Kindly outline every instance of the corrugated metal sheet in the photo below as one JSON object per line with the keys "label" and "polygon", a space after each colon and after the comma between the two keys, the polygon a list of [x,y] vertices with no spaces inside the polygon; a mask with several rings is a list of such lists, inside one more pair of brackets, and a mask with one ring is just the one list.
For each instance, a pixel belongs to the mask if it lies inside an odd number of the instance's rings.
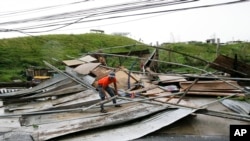
{"label": "corrugated metal sheet", "polygon": [[92,85],[94,83],[95,79],[95,78],[89,75],[86,75],[82,77],[82,80],[88,84]]}
{"label": "corrugated metal sheet", "polygon": [[119,141],[125,141],[137,139],[155,131],[160,129],[173,123],[181,119],[194,112],[194,110],[192,109],[180,108],[182,109],[172,109],[167,110],[155,115],[145,119],[139,122],[135,122],[130,124],[123,124],[123,125],[112,128],[111,129],[95,130],[95,132],[82,134],[77,137],[73,136],[70,140],[71,141],[98,141],[102,140]]}
{"label": "corrugated metal sheet", "polygon": [[226,100],[221,101],[221,103],[230,109],[236,112],[241,114],[248,115],[250,114],[250,104],[244,101],[240,101],[228,99],[224,99]]}

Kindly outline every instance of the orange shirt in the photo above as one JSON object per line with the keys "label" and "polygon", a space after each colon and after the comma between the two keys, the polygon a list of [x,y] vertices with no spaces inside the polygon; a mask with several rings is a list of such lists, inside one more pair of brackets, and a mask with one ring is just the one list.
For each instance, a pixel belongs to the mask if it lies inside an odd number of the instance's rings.
{"label": "orange shirt", "polygon": [[104,77],[99,80],[98,81],[98,85],[100,85],[104,87],[107,87],[110,83],[115,82],[116,82],[116,78],[109,79],[109,77],[107,76],[105,77]]}

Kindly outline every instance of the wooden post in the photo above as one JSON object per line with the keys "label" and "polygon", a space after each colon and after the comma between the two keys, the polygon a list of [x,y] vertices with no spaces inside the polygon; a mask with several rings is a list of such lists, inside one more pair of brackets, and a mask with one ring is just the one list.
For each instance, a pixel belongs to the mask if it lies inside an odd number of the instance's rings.
{"label": "wooden post", "polygon": [[[157,61],[154,62],[154,67],[156,72],[160,72],[159,71],[158,65],[159,66]],[[159,60],[159,50],[160,49],[156,48],[156,52],[155,57],[156,60]],[[159,45],[158,41],[156,44],[156,47],[160,46]]]}
{"label": "wooden post", "polygon": [[217,38],[217,43],[216,52],[216,56],[219,56],[219,50],[220,44],[220,40],[221,39]]}

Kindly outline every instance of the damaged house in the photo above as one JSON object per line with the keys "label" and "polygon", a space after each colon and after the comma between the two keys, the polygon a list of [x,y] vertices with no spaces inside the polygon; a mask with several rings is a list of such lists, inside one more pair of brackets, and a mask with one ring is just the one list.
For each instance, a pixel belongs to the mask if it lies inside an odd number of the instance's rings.
{"label": "damaged house", "polygon": [[[215,75],[215,74],[202,75],[165,73],[157,73],[156,67],[159,60],[157,52],[160,47],[155,47],[151,53],[147,50],[140,52],[129,52],[125,54],[108,54],[95,52],[87,54],[77,59],[62,61],[66,65],[65,70],[60,70],[46,61],[43,62],[51,69],[58,73],[57,75],[40,83],[32,88],[13,92],[4,93],[0,95],[1,102],[0,127],[0,140],[15,140],[20,139],[28,141],[63,140],[70,140],[74,141],[87,140],[92,141],[97,140],[136,140],[145,139],[155,136],[161,135],[162,138],[190,138],[194,137],[199,140],[206,138],[228,140],[229,136],[229,127],[233,124],[250,124],[250,104],[246,101],[239,101],[239,99],[247,99],[249,95],[249,88],[246,86],[239,85],[238,81],[249,81],[248,72],[228,66],[224,66],[220,64],[221,56],[213,62],[209,62],[210,67],[217,69],[221,68],[228,73],[232,72],[240,74],[246,74],[245,77],[235,78]],[[115,72],[118,83],[119,96],[112,97],[101,102],[96,86],[98,80],[108,75],[111,70]],[[140,58],[141,72],[132,71],[131,68],[119,67],[113,68],[107,65],[105,58],[107,56],[130,57]],[[105,108],[110,112],[104,113],[100,113],[100,104],[104,104]],[[122,107],[116,108],[111,101],[115,98]],[[248,67],[248,65],[243,63],[237,68]]]}

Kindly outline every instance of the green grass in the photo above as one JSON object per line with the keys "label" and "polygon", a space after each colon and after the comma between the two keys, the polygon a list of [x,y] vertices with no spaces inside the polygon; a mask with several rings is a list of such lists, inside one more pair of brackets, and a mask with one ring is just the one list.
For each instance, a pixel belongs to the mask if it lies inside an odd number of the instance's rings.
{"label": "green grass", "polygon": [[[227,45],[220,45],[219,50],[217,50],[217,45],[213,44],[199,43],[188,43],[190,44],[182,43],[175,43],[171,44],[164,44],[162,47],[173,50],[177,52],[178,52],[186,54],[186,55],[179,54],[174,52],[165,51],[161,51],[160,54],[160,60],[164,60],[169,62],[173,62],[187,65],[195,67],[202,69],[206,66],[207,62],[213,62],[216,58],[218,53],[219,54],[220,54],[228,56],[232,58],[234,58],[235,54],[239,55],[238,56],[239,61],[245,62],[246,63],[250,63],[250,55],[249,57],[250,49],[250,43],[242,43]],[[195,73],[200,72],[194,69],[180,66],[176,65],[170,65],[162,64],[159,66],[165,66],[160,68],[163,72],[170,71],[178,72]],[[213,71],[213,70],[209,68],[208,71]],[[196,57],[200,59],[191,58]],[[189,55],[193,57],[186,56]]]}
{"label": "green grass", "polygon": [[[79,57],[86,53],[102,49],[104,53],[126,52],[135,50],[139,50],[147,48],[146,46],[137,45],[134,44],[140,44],[139,42],[129,38],[121,36],[96,33],[87,33],[89,34],[69,35],[48,35],[32,37],[25,37],[6,39],[0,39],[0,82],[7,81],[11,81],[14,79],[25,79],[22,72],[24,72],[26,68],[33,66],[46,67],[42,60],[44,60],[54,65],[59,68],[63,69],[62,60],[67,60]],[[212,44],[200,43],[188,43],[190,44],[183,43],[163,44],[161,47],[174,50],[175,51],[187,54],[193,56],[212,62],[216,57],[216,45]],[[238,43],[240,44],[224,45],[220,47],[219,53],[232,57],[237,53],[239,60],[246,62],[250,62],[250,43]],[[169,62],[173,62],[197,67],[202,68],[207,64],[203,61],[200,61],[191,57],[189,57],[177,53],[160,50],[160,60]],[[135,64],[133,68],[139,70],[140,61],[136,59],[113,57],[109,57],[107,60],[110,66],[116,67],[122,65],[128,68],[130,68],[134,62]],[[159,63],[159,67],[162,72],[174,71],[181,72],[196,73],[197,71],[189,68],[163,63]],[[121,48],[103,49],[106,48],[116,47],[119,46],[126,46],[128,47]],[[58,62],[54,61],[55,59],[60,61]],[[129,45],[134,45],[136,46],[127,46]]]}
{"label": "green grass", "polygon": [[[88,33],[90,34],[68,35],[51,35],[31,37],[25,37],[6,39],[1,39],[0,42],[0,67],[0,81],[12,81],[14,78],[23,79],[21,72],[27,68],[31,66],[37,66],[46,67],[43,62],[43,60],[47,61],[60,68],[62,65],[61,61],[72,59],[69,57],[78,58],[83,54],[89,52],[104,48],[118,46],[130,45],[140,43],[132,39],[126,37],[110,35],[94,33]],[[127,51],[131,49],[131,48],[119,49],[119,51]],[[59,60],[59,62],[52,61],[54,59]],[[111,50],[111,52],[115,52],[115,50]]]}

